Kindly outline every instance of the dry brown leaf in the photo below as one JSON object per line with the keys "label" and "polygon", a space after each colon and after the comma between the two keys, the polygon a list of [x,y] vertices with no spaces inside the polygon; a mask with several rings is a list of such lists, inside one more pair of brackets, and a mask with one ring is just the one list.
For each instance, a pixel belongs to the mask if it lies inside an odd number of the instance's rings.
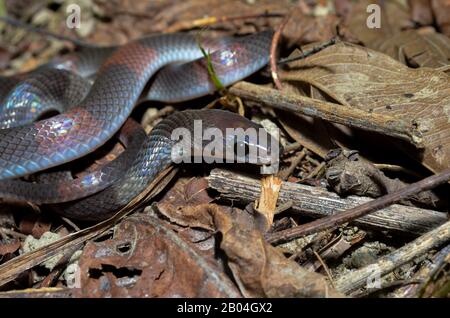
{"label": "dry brown leaf", "polygon": [[[256,227],[260,228],[260,232],[266,232],[266,223],[260,225],[259,219],[256,219],[251,215],[247,213],[240,213],[238,208],[231,208],[211,203],[214,199],[209,196],[206,190],[208,187],[208,181],[204,178],[194,178],[188,179],[184,178],[180,178],[171,189],[163,197],[156,205],[160,213],[166,217],[173,223],[182,227],[194,228],[207,230],[211,232],[216,231],[213,218],[214,213],[218,210],[225,214],[229,215],[238,222],[247,226]],[[187,235],[196,235],[194,230]],[[182,231],[180,228],[178,231]]]}
{"label": "dry brown leaf", "polygon": [[301,43],[307,43],[324,41],[329,40],[335,36],[336,36],[336,27],[339,22],[339,18],[333,14],[329,14],[322,16],[314,16],[303,14],[302,10],[298,6],[294,6],[291,8],[287,7],[285,8],[291,12],[291,16],[283,31],[283,37],[288,47],[298,46]]}
{"label": "dry brown leaf", "polygon": [[[308,272],[299,267],[295,262],[288,260],[274,248],[265,242],[262,232],[263,230],[255,217],[248,213],[237,209],[227,209],[217,205],[209,203],[210,198],[201,193],[206,192],[202,179],[193,179],[189,181],[179,181],[164,197],[158,205],[158,209],[173,222],[186,226],[193,226],[222,232],[223,236],[221,247],[229,258],[229,265],[233,272],[235,278],[239,283],[239,287],[244,296],[260,297],[271,296],[275,297],[292,296],[328,296],[335,295],[329,288],[324,278],[320,275]],[[191,196],[191,199],[187,199],[186,193],[197,193],[199,199]]]}
{"label": "dry brown leaf", "polygon": [[214,218],[217,228],[222,234],[221,248],[225,251],[229,261],[229,266],[238,285],[244,296],[249,297],[344,297],[329,286],[322,275],[306,270],[293,261],[288,259],[278,250],[266,242],[259,231],[235,220],[228,215],[219,212],[214,214]]}
{"label": "dry brown leaf", "polygon": [[427,25],[431,25],[433,22],[433,14],[431,6],[431,0],[408,0],[408,3],[411,9],[411,17],[413,21],[423,26]]}
{"label": "dry brown leaf", "polygon": [[1,242],[0,240],[0,257],[2,256],[16,252],[20,247],[21,246],[21,242],[18,240],[12,240],[8,242]]}
{"label": "dry brown leaf", "polygon": [[400,61],[405,64],[415,67],[424,67],[439,68],[450,64],[450,39],[445,35],[431,31],[427,32],[421,32],[417,30],[408,30],[399,33],[387,39],[380,39],[368,47],[384,53]]}
{"label": "dry brown leaf", "polygon": [[214,200],[208,194],[206,190],[208,186],[207,180],[203,178],[193,178],[189,179],[183,178],[179,178],[172,188],[165,194],[161,200],[157,203],[158,211],[170,220],[170,221],[182,226],[196,227],[211,230],[215,229],[210,215],[208,212],[209,203]]}
{"label": "dry brown leaf", "polygon": [[210,259],[204,259],[191,244],[185,241],[158,219],[144,215],[130,217],[120,223],[115,231],[114,238],[103,242],[89,242],[86,246],[80,259],[81,287],[74,293],[74,297],[240,297],[239,292],[217,265]]}
{"label": "dry brown leaf", "polygon": [[19,228],[21,233],[26,234],[31,234],[35,238],[39,238],[46,232],[50,231],[51,226],[51,222],[45,217],[33,214],[28,214],[20,221]]}
{"label": "dry brown leaf", "polygon": [[[358,38],[363,43],[367,46],[369,46],[379,39],[387,39],[403,29],[414,26],[410,18],[409,8],[404,4],[400,3],[400,1],[364,0],[360,0],[352,5],[350,10],[347,11],[347,15],[345,17],[345,22],[352,34]],[[367,27],[367,19],[371,13],[367,13],[367,7],[371,4],[378,4],[382,10],[381,11],[381,28],[371,28]]]}
{"label": "dry brown leaf", "polygon": [[[251,16],[265,13],[282,15],[288,12],[294,12],[284,30],[283,35],[289,47],[300,43],[327,40],[336,35],[336,26],[340,20],[333,14],[318,16],[305,15],[296,3],[286,0],[277,1],[265,0],[260,0],[256,3],[243,0],[211,0],[207,1],[199,0],[148,2],[144,1],[118,0],[95,0],[97,5],[105,20],[113,18],[111,22],[97,21],[95,33],[88,38],[95,43],[125,43],[127,39],[140,37],[145,34],[157,32],[175,32],[184,31],[206,27],[209,35],[216,36],[227,34],[231,31],[239,33],[253,32],[259,29],[276,28],[283,17],[234,19],[232,18]],[[215,18],[231,18],[230,20],[209,24]]]}
{"label": "dry brown leaf", "polygon": [[417,149],[407,149],[407,154],[413,157],[431,170],[437,172],[449,167],[450,158],[450,77],[442,72],[426,68],[412,69],[381,53],[354,45],[339,43],[303,60],[292,63],[290,71],[280,72],[280,78],[294,82],[308,83],[320,89],[346,107],[353,107],[375,113],[392,116],[408,121],[417,126],[423,136],[424,152]]}
{"label": "dry brown leaf", "polygon": [[450,1],[448,0],[431,0],[434,15],[435,15],[436,22],[442,32],[446,35],[450,37]]}
{"label": "dry brown leaf", "polygon": [[[203,20],[208,17],[231,17],[270,13],[286,13],[291,5],[288,0],[277,1],[261,0],[256,3],[240,0],[231,0],[227,1],[217,0],[203,1],[205,0],[187,0],[182,2],[173,0],[161,1],[110,0],[94,0],[105,20],[113,19],[109,22],[97,21],[96,30],[89,39],[95,43],[113,44],[111,43],[121,44],[132,38],[137,38],[147,34],[158,32],[171,32],[182,31],[204,27],[205,25],[196,26],[196,22]],[[281,18],[258,18],[260,19],[235,20],[217,24],[211,26],[207,25],[210,34],[221,35],[228,32],[237,30],[241,33],[252,32],[257,28],[275,27],[279,22]]]}
{"label": "dry brown leaf", "polygon": [[324,125],[320,119],[316,119],[298,114],[293,114],[281,111],[277,111],[278,118],[282,126],[293,140],[300,143],[304,147],[323,158],[325,157],[328,151],[336,147],[331,142]]}

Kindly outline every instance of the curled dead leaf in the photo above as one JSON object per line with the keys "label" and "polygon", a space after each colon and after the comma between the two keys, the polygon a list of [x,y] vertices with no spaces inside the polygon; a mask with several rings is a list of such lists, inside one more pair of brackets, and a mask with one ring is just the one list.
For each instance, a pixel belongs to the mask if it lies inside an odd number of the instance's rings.
{"label": "curled dead leaf", "polygon": [[439,68],[447,65],[450,61],[450,39],[444,35],[433,31],[421,32],[417,30],[408,30],[399,33],[387,39],[380,39],[376,41],[370,46],[371,48],[384,53],[396,59],[405,64],[415,67],[424,67]]}
{"label": "curled dead leaf", "polygon": [[330,96],[345,107],[352,107],[375,114],[388,115],[405,121],[418,128],[423,136],[424,151],[406,147],[406,153],[414,158],[432,171],[440,171],[448,167],[450,160],[450,78],[446,73],[427,68],[412,69],[381,53],[355,45],[339,43],[303,60],[291,63],[289,71],[280,72],[280,76],[283,80],[303,85],[308,84],[322,91],[324,96]]}
{"label": "curled dead leaf", "polygon": [[208,230],[213,230],[214,228],[211,218],[207,210],[209,205],[213,200],[208,194],[206,190],[209,186],[205,178],[191,178],[193,179],[180,178],[174,185],[157,204],[158,211],[170,220],[170,221],[182,226],[196,227]]}
{"label": "curled dead leaf", "polygon": [[168,227],[159,220],[145,215],[129,217],[119,224],[112,239],[101,242],[89,242],[85,248],[80,260],[81,288],[76,290],[75,297],[240,297],[239,292],[216,264],[210,260],[204,259],[192,245],[182,239]]}
{"label": "curled dead leaf", "polygon": [[218,230],[222,233],[222,241],[220,245],[225,252],[229,260],[228,264],[239,287],[244,296],[249,297],[344,297],[330,287],[322,275],[306,270],[293,261],[288,259],[279,251],[265,241],[261,233],[257,230],[239,223],[222,213],[214,213],[214,220]]}

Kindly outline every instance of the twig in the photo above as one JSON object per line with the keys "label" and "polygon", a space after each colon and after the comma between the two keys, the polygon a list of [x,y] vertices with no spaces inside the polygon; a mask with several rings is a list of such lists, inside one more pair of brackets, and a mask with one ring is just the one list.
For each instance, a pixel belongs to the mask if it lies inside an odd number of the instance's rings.
{"label": "twig", "polygon": [[289,20],[293,12],[289,12],[285,17],[275,32],[273,36],[270,51],[270,61],[271,75],[273,79],[275,85],[278,90],[282,90],[282,85],[278,75],[277,64],[276,59],[277,61],[277,47],[283,30],[285,26]]}
{"label": "twig", "polygon": [[450,240],[450,221],[447,221],[446,223],[416,239],[393,252],[380,258],[377,262],[352,272],[350,274],[339,277],[335,282],[336,289],[347,294],[356,290],[364,286],[370,278],[380,277],[386,274],[430,250]]}
{"label": "twig", "polygon": [[69,219],[65,217],[61,216],[61,219],[70,226],[76,231],[79,231],[80,229],[76,224]]}
{"label": "twig", "polygon": [[326,48],[335,44],[336,44],[337,40],[336,38],[333,38],[329,40],[311,48],[311,49],[305,51],[301,50],[302,54],[298,56],[284,58],[279,60],[276,64],[280,65],[284,64],[303,59],[321,51]]}
{"label": "twig", "polygon": [[278,176],[283,180],[285,181],[294,171],[295,169],[300,163],[306,155],[307,151],[305,147],[304,149],[295,156],[292,160],[290,166],[286,169],[280,172]]}
{"label": "twig", "polygon": [[195,28],[203,27],[216,24],[240,20],[256,19],[265,18],[276,18],[283,17],[285,14],[277,13],[270,13],[266,12],[264,13],[249,15],[236,16],[232,17],[228,16],[216,17],[215,16],[198,19],[187,21],[182,21],[171,26],[164,31],[169,32],[176,32],[184,30],[187,30]]}
{"label": "twig", "polygon": [[12,236],[12,237],[22,239],[26,239],[27,237],[27,235],[17,232],[16,231],[4,228],[0,228],[0,233]]}
{"label": "twig", "polygon": [[[315,218],[333,215],[337,213],[360,205],[367,202],[373,202],[373,199],[355,196],[349,196],[345,198],[341,198],[336,194],[320,188],[289,182],[283,182],[279,196],[279,205],[289,201],[294,203],[289,212]],[[394,204],[386,208],[355,220],[354,224],[360,227],[384,231],[393,231],[418,236],[446,222],[447,218],[445,213],[413,207]],[[259,197],[260,189],[260,184],[259,180],[240,174],[221,169],[213,169],[207,179],[210,187],[219,192],[221,197],[245,204],[253,202]]]}
{"label": "twig", "polygon": [[440,173],[429,177],[415,183],[409,185],[401,189],[346,211],[311,222],[305,225],[285,230],[271,234],[267,237],[268,242],[273,243],[279,243],[283,241],[290,240],[321,231],[333,228],[384,208],[390,205],[420,192],[434,188],[450,180],[450,168]]}
{"label": "twig", "polygon": [[303,146],[302,145],[300,142],[294,142],[290,144],[289,144],[283,148],[283,155],[295,150],[296,150]]}
{"label": "twig", "polygon": [[450,244],[443,248],[438,252],[436,254],[434,258],[434,262],[431,267],[430,274],[429,272],[428,276],[423,283],[418,289],[418,297],[423,297],[423,296],[428,285],[435,277],[438,271],[442,269],[443,263],[448,262],[448,258],[450,254]]}
{"label": "twig", "polygon": [[305,178],[306,179],[311,179],[317,176],[321,170],[325,167],[325,162],[321,162],[323,163],[319,163]]}
{"label": "twig", "polygon": [[320,263],[324,269],[329,279],[329,281],[332,287],[334,288],[334,286],[332,274],[328,267],[324,261],[319,254],[315,251],[313,251],[313,253]]}
{"label": "twig", "polygon": [[378,169],[394,172],[398,172],[406,174],[419,178],[423,178],[423,175],[417,172],[399,165],[387,164],[379,163],[375,163],[372,165]]}
{"label": "twig", "polygon": [[392,282],[384,283],[381,287],[380,289],[369,289],[357,294],[353,295],[353,297],[358,298],[362,298],[367,297],[372,294],[376,292],[379,292],[383,290],[390,289],[396,287],[404,287],[408,285],[418,284],[422,283],[422,281],[417,279],[409,279],[407,280],[397,280]]}
{"label": "twig", "polygon": [[246,82],[240,82],[230,87],[229,92],[244,99],[257,102],[257,105],[264,104],[273,108],[301,114],[316,118],[320,118],[326,121],[342,124],[347,126],[380,133],[405,140],[419,147],[422,147],[422,135],[414,125],[403,120],[390,116],[372,113],[350,107],[343,107],[342,105],[302,96],[279,91],[271,88],[253,84]]}

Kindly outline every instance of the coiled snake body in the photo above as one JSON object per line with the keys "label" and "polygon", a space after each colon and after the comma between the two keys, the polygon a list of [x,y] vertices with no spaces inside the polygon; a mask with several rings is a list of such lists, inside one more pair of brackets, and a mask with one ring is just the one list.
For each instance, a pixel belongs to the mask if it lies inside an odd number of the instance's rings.
{"label": "coiled snake body", "polygon": [[[207,59],[203,58],[196,38],[186,34],[165,34],[137,40],[115,50],[107,49],[102,53],[110,55],[98,68],[98,62],[104,59],[100,53],[96,58],[67,60],[56,65],[60,69],[44,68],[27,75],[21,75],[11,78],[0,78],[1,90],[0,129],[0,197],[27,200],[38,203],[68,202],[62,204],[62,212],[69,217],[86,220],[104,219],[126,204],[149,184],[157,174],[171,164],[171,153],[174,142],[171,138],[171,132],[178,127],[193,129],[194,119],[202,120],[203,128],[214,127],[224,130],[235,127],[259,129],[261,127],[236,114],[218,110],[193,110],[175,113],[164,120],[154,128],[149,136],[145,136],[136,123],[128,118],[149,79],[162,67],[171,63],[183,61],[193,61],[162,70],[151,84],[146,99],[168,102],[175,102],[192,99],[212,92],[216,89],[207,70]],[[210,61],[217,76],[223,85],[228,85],[253,73],[268,62],[271,32],[262,32],[230,41],[210,54]],[[47,186],[22,181],[17,178],[57,166],[81,157],[95,150],[111,138],[118,130],[128,148],[120,157],[96,171],[76,180],[61,181]],[[92,75],[91,68],[98,69],[92,86],[86,84],[86,80],[71,71]],[[57,110],[61,114],[34,122],[44,111]],[[89,195],[81,200],[74,200]]]}

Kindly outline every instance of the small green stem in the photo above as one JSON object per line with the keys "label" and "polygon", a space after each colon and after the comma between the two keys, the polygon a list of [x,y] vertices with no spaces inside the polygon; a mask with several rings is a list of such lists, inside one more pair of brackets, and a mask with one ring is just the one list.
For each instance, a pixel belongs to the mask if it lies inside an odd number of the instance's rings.
{"label": "small green stem", "polygon": [[216,88],[219,92],[223,92],[225,89],[224,85],[222,84],[217,75],[213,66],[212,60],[211,58],[211,54],[208,50],[208,53],[202,46],[200,41],[198,38],[198,45],[204,57],[206,58],[207,62],[207,67],[208,73],[210,76]]}

